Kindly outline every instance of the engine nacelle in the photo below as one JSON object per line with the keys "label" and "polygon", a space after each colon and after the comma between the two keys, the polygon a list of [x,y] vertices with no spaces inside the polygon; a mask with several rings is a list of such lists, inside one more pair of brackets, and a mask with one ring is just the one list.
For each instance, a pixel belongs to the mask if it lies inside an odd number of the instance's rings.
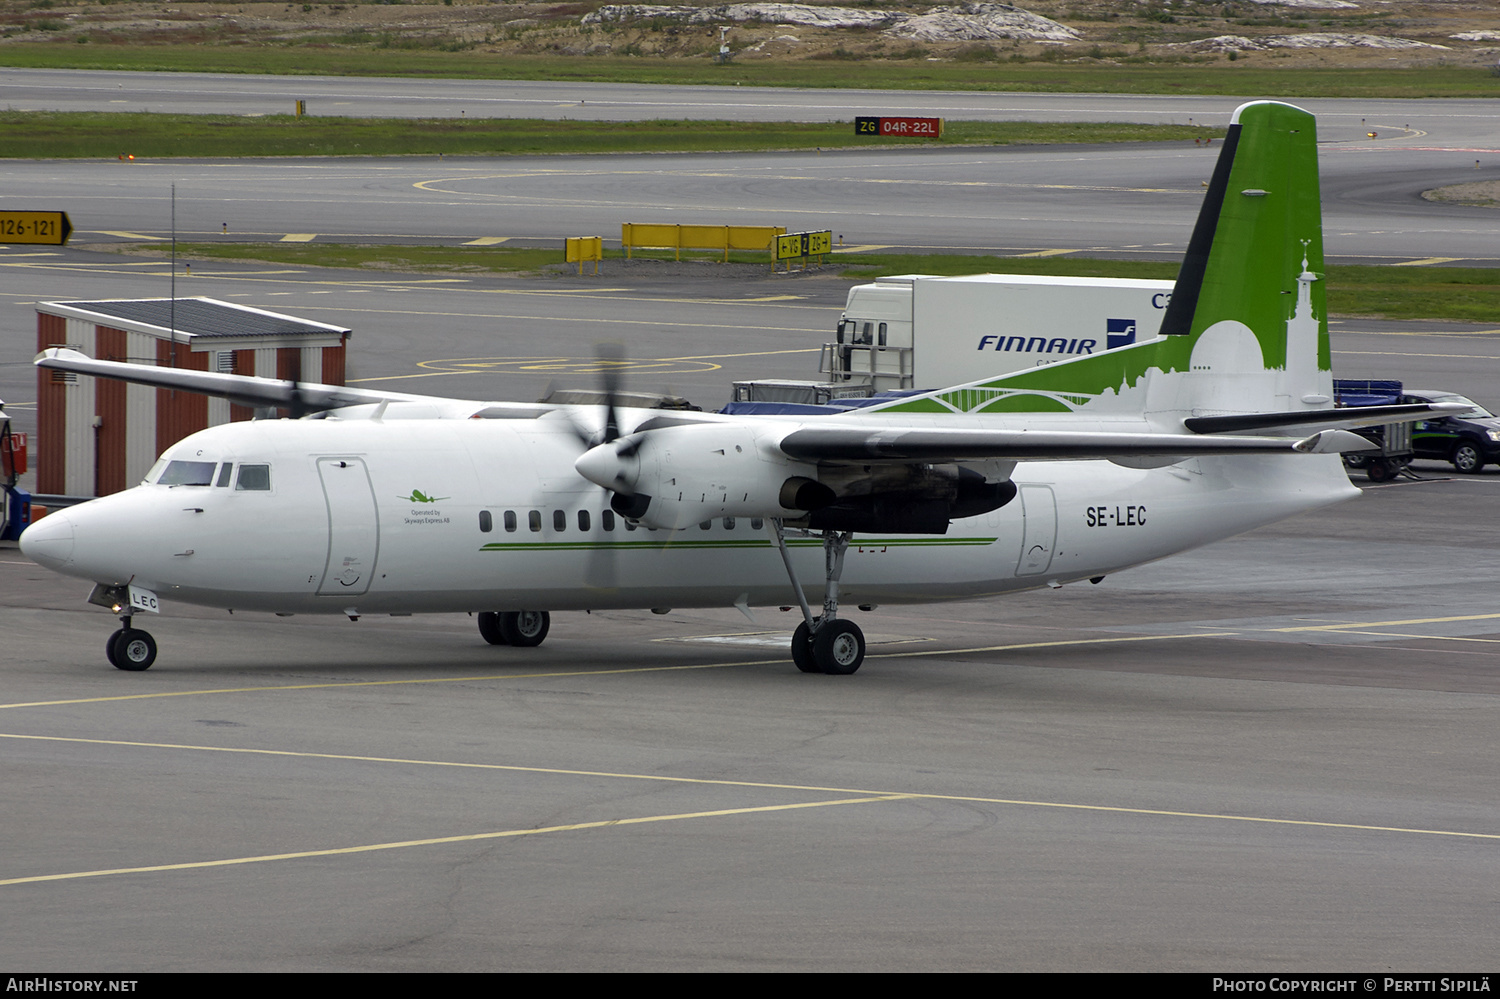
{"label": "engine nacelle", "polygon": [[614,509],[652,528],[678,529],[720,516],[767,517],[796,516],[833,500],[833,492],[816,481],[817,467],[785,456],[775,444],[788,428],[722,423],[709,423],[648,430],[591,448],[574,463],[581,476],[616,493]]}

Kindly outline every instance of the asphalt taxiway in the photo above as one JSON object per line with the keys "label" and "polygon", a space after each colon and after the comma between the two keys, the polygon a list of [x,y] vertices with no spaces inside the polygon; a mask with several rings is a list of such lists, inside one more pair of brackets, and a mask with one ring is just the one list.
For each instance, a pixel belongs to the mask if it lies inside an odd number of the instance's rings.
{"label": "asphalt taxiway", "polygon": [[533,651],[487,647],[467,617],[285,620],[174,607],[151,625],[164,650],[151,672],[125,675],[102,664],[108,616],[81,605],[82,590],[0,549],[5,696],[0,706],[7,812],[0,864],[0,954],[11,966],[56,970],[1265,970],[1489,969],[1500,822],[1493,719],[1500,700],[1499,534],[1492,517],[1500,475],[1373,487],[1352,503],[1105,580],[1001,600],[861,613],[872,655],[853,678],[797,674],[784,652],[791,615],[759,610],[753,625],[733,611],[556,615],[547,645]]}
{"label": "asphalt taxiway", "polygon": [[[84,603],[85,589],[0,547],[0,786],[6,805],[0,848],[0,961],[29,970],[912,970],[1485,971],[1492,964],[1500,827],[1494,718],[1500,705],[1499,472],[1453,478],[1445,465],[1419,464],[1421,479],[1367,487],[1359,499],[1104,580],[988,601],[857,611],[871,654],[854,677],[797,674],[785,650],[794,615],[773,610],[558,614],[541,649],[491,648],[468,617],[287,619],[172,606],[149,625],[162,652],[151,671],[130,675],[104,665],[111,616]],[[629,388],[671,390],[712,408],[736,378],[808,377],[851,283],[819,276],[718,278],[710,265],[606,267],[600,278],[397,274],[199,261],[176,289],[354,327],[349,378],[359,384],[471,398],[536,399],[550,383],[592,384],[594,343],[620,340],[633,360]],[[165,262],[70,249],[12,248],[0,256],[0,393],[23,430],[33,418],[35,302],[166,294]],[[1479,324],[1334,321],[1336,374],[1397,377],[1500,404],[1500,329]],[[126,231],[156,211],[132,192],[107,217]],[[1391,243],[1412,256],[1459,256],[1451,241]],[[456,219],[477,202],[449,193]]]}
{"label": "asphalt taxiway", "polygon": [[[110,616],[83,603],[85,588],[0,549],[0,735],[7,814],[0,849],[0,957],[14,967],[63,970],[539,970],[781,969],[1290,970],[1425,968],[1483,971],[1491,961],[1500,815],[1493,719],[1500,704],[1500,528],[1493,519],[1500,473],[1454,478],[1432,463],[1421,480],[1368,488],[1358,500],[1104,580],[1003,599],[859,613],[872,653],[853,678],[799,675],[785,653],[793,615],[772,610],[559,614],[540,650],[490,648],[466,616],[318,620],[173,607],[149,625],[163,651],[150,672],[127,675],[103,663]],[[720,281],[678,273],[459,279],[217,264],[179,281],[180,289],[354,326],[352,377],[366,384],[480,398],[534,398],[552,380],[586,385],[601,330],[631,346],[631,388],[672,388],[708,406],[723,402],[732,378],[807,375],[848,283],[814,276]],[[1494,402],[1500,332],[1455,324],[1348,324],[1333,327],[1338,373],[1405,374]],[[9,270],[4,338],[25,341],[34,299],[146,294],[161,265],[72,250]],[[31,367],[20,358],[0,370],[23,406]]]}

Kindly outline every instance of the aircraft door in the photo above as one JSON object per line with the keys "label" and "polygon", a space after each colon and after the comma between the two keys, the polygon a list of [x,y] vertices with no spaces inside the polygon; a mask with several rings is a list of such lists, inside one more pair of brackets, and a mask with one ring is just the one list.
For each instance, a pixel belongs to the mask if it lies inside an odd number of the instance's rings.
{"label": "aircraft door", "polygon": [[324,575],[317,591],[319,595],[359,595],[368,590],[378,554],[378,522],[376,502],[365,463],[359,458],[318,458],[317,465],[326,500],[329,522],[329,546]]}
{"label": "aircraft door", "polygon": [[1035,575],[1046,572],[1050,566],[1054,551],[1057,531],[1056,509],[1053,491],[1049,486],[1023,485],[1020,489],[1024,520],[1023,541],[1016,575],[1021,576]]}

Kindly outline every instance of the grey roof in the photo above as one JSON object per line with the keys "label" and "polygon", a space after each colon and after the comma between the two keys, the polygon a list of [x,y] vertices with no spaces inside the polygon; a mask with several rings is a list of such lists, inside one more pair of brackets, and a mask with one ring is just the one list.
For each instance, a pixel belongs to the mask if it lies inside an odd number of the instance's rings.
{"label": "grey roof", "polygon": [[46,303],[117,319],[206,338],[239,338],[267,336],[349,334],[349,329],[204,298],[179,298],[174,301],[170,299],[83,301]]}

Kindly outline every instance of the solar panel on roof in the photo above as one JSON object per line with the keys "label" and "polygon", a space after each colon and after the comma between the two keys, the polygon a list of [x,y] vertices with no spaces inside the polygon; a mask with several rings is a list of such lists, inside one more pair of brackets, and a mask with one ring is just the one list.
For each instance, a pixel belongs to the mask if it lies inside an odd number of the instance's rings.
{"label": "solar panel on roof", "polygon": [[170,329],[200,337],[232,337],[279,336],[303,334],[325,334],[347,330],[199,298],[175,299],[160,299],[86,302],[82,301],[57,303],[103,316]]}

